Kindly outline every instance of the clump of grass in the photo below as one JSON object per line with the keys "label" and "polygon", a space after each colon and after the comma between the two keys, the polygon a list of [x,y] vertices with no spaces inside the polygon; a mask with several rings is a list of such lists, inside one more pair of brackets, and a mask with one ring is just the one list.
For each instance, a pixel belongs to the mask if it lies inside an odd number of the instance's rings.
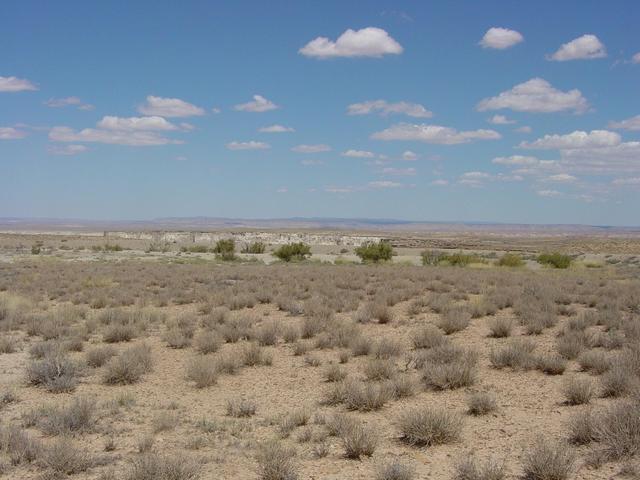
{"label": "clump of grass", "polygon": [[45,433],[49,435],[60,435],[90,431],[93,427],[95,423],[95,417],[96,405],[94,400],[84,397],[75,398],[71,403],[63,407],[43,408],[33,412],[36,425]]}
{"label": "clump of grass", "polygon": [[606,353],[596,350],[588,350],[590,351],[585,351],[580,354],[577,360],[580,365],[582,370],[594,373],[595,374],[600,375],[606,372],[611,366],[611,359]]}
{"label": "clump of grass", "polygon": [[151,348],[145,344],[140,344],[128,348],[119,355],[113,358],[106,364],[103,378],[104,384],[115,385],[123,385],[137,383],[142,377],[142,376],[152,370],[152,361]]}
{"label": "clump of grass", "polygon": [[387,359],[371,359],[364,365],[364,375],[369,380],[377,381],[391,379],[396,375],[397,370],[394,361]]}
{"label": "clump of grass", "polygon": [[27,381],[31,384],[37,386],[42,386],[52,393],[70,392],[74,390],[78,382],[79,369],[78,365],[62,353],[53,353],[40,360],[34,361],[27,366]]}
{"label": "clump of grass", "polygon": [[272,363],[272,356],[266,352],[256,343],[251,342],[244,346],[242,350],[242,364],[246,366],[271,365]]}
{"label": "clump of grass", "polygon": [[437,347],[428,351],[426,355],[421,359],[422,367],[422,379],[426,386],[439,390],[452,389],[456,389],[474,384],[476,380],[478,355],[475,351],[467,350],[451,345],[446,345],[441,347]]}
{"label": "clump of grass", "polygon": [[494,411],[497,409],[496,401],[494,396],[487,392],[478,392],[470,395],[467,399],[467,412],[472,415],[477,416],[485,415]]}
{"label": "clump of grass", "polygon": [[596,434],[594,420],[594,416],[591,410],[584,410],[572,416],[569,422],[569,441],[574,444],[579,445],[589,444],[596,439]]}
{"label": "clump of grass", "polygon": [[238,418],[249,417],[255,415],[257,409],[257,405],[254,401],[243,398],[235,398],[227,401],[226,407],[227,415]]}
{"label": "clump of grass", "polygon": [[479,463],[473,456],[467,455],[460,461],[456,463],[454,476],[454,480],[503,480],[506,475],[504,464],[498,463],[491,459],[483,463]]}
{"label": "clump of grass", "polygon": [[179,422],[178,417],[174,414],[166,411],[162,411],[155,416],[152,421],[152,429],[155,434],[166,431],[170,431],[175,429]]}
{"label": "clump of grass", "polygon": [[519,338],[511,340],[507,345],[501,348],[492,350],[490,354],[490,363],[496,368],[503,368],[507,367],[515,369],[524,370],[533,368],[535,364],[535,359],[532,353],[535,348],[535,344],[531,341]]}
{"label": "clump of grass", "polygon": [[219,334],[214,331],[204,330],[197,335],[194,339],[194,347],[199,353],[204,354],[208,354],[216,352],[219,350],[223,342],[223,340]]}
{"label": "clump of grass", "polygon": [[342,382],[339,386],[342,390],[342,401],[349,410],[368,411],[380,410],[392,397],[392,392],[388,385],[383,384],[363,382],[357,382]]}
{"label": "clump of grass", "polygon": [[41,457],[43,449],[42,442],[26,431],[21,429],[14,425],[5,426],[0,424],[0,451],[8,456],[13,465],[27,464],[35,461]]}
{"label": "clump of grass", "polygon": [[640,406],[640,399],[625,401],[612,406],[596,417],[594,423],[595,437],[599,443],[599,456],[607,461],[614,461],[633,458],[640,453],[640,417],[638,413]]}
{"label": "clump of grass", "polygon": [[94,462],[88,453],[72,442],[70,439],[64,437],[54,441],[44,449],[40,462],[44,468],[48,469],[56,474],[72,475],[86,471],[92,466]]}
{"label": "clump of grass", "polygon": [[256,455],[256,459],[258,464],[258,475],[261,480],[296,480],[298,477],[297,468],[294,462],[294,458],[296,454],[295,450],[278,442],[273,441],[261,445]]}
{"label": "clump of grass", "polygon": [[310,411],[306,408],[301,408],[293,411],[281,419],[279,427],[280,433],[283,437],[287,437],[295,428],[306,425],[309,421],[310,417]]}
{"label": "clump of grass", "polygon": [[563,386],[563,392],[567,405],[580,405],[589,403],[594,394],[594,388],[590,379],[573,376],[568,379]]}
{"label": "clump of grass", "polygon": [[415,477],[415,471],[412,466],[397,459],[392,459],[392,460],[379,464],[376,468],[374,480],[413,480]]}
{"label": "clump of grass", "polygon": [[490,335],[488,336],[495,338],[504,338],[510,336],[514,327],[514,323],[513,319],[509,317],[504,317],[498,316],[492,318],[489,322]]}
{"label": "clump of grass", "polygon": [[351,459],[359,459],[364,456],[369,457],[373,455],[378,442],[378,437],[376,431],[371,427],[357,422],[353,422],[341,430],[340,435],[345,453],[345,457]]}
{"label": "clump of grass", "polygon": [[569,477],[575,462],[575,456],[566,445],[543,438],[539,437],[532,446],[524,452],[523,468],[524,472],[524,479],[529,480],[565,480]]}
{"label": "clump of grass", "polygon": [[571,360],[576,359],[584,349],[588,341],[585,333],[581,331],[576,331],[570,330],[565,332],[560,336],[558,338],[556,342],[556,348],[558,353],[565,358]]}
{"label": "clump of grass", "polygon": [[163,455],[155,453],[145,453],[134,458],[125,475],[123,480],[195,480],[200,477],[201,467],[200,463],[182,455],[178,456]]}
{"label": "clump of grass", "polygon": [[103,335],[104,342],[109,343],[129,342],[137,336],[137,330],[135,326],[130,324],[114,324],[108,326]]}
{"label": "clump of grass", "polygon": [[90,366],[95,368],[103,366],[108,360],[116,354],[116,352],[114,348],[110,346],[98,346],[90,349],[86,351],[85,355],[86,363]]}
{"label": "clump of grass", "polygon": [[414,446],[428,446],[451,443],[458,440],[461,433],[463,422],[462,418],[456,413],[449,410],[437,409],[430,407],[424,407],[410,409],[401,414],[398,419],[397,424],[403,441]]}
{"label": "clump of grass", "polygon": [[415,333],[412,338],[413,347],[417,349],[428,349],[438,347],[448,342],[448,341],[440,329],[433,325],[427,324]]}
{"label": "clump of grass", "polygon": [[471,314],[465,307],[455,306],[446,309],[444,313],[439,320],[438,325],[447,335],[466,329],[471,321]]}
{"label": "clump of grass", "polygon": [[537,357],[536,362],[536,368],[544,373],[548,375],[562,375],[567,367],[567,360],[557,354],[551,354],[549,355],[541,355]]}
{"label": "clump of grass", "polygon": [[217,362],[213,359],[209,357],[197,357],[192,359],[191,359],[187,365],[186,374],[187,379],[194,382],[196,387],[200,389],[216,384],[218,375]]}
{"label": "clump of grass", "polygon": [[324,371],[324,377],[327,382],[338,382],[343,380],[347,377],[347,373],[345,369],[335,364],[331,364],[326,367]]}

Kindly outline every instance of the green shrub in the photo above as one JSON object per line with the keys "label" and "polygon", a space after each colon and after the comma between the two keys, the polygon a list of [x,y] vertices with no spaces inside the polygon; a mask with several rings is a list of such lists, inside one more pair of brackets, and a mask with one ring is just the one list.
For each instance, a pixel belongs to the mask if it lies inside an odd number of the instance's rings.
{"label": "green shrub", "polygon": [[214,245],[213,251],[217,257],[223,260],[235,260],[235,241],[232,239],[222,239],[217,241],[215,247]]}
{"label": "green shrub", "polygon": [[523,266],[525,262],[519,254],[505,253],[497,262],[497,266],[514,267],[519,267]]}
{"label": "green shrub", "polygon": [[451,254],[446,254],[441,257],[440,260],[447,263],[452,266],[459,266],[463,267],[468,265],[472,263],[486,263],[483,259],[478,256],[474,254],[465,254],[461,252]]}
{"label": "green shrub", "polygon": [[355,250],[356,255],[361,259],[363,263],[378,263],[382,261],[390,261],[394,253],[393,248],[388,241],[381,240],[378,242],[366,242]]}
{"label": "green shrub", "polygon": [[421,260],[423,266],[435,266],[439,264],[444,255],[442,252],[434,250],[425,250],[421,252]]}
{"label": "green shrub", "polygon": [[183,252],[196,253],[207,253],[209,250],[207,246],[205,245],[193,245],[186,247],[184,246],[179,249]]}
{"label": "green shrub", "polygon": [[113,252],[118,252],[123,250],[123,247],[118,244],[112,244],[106,243],[104,246],[104,251]]}
{"label": "green shrub", "polygon": [[257,241],[249,244],[245,244],[242,249],[242,253],[256,254],[260,254],[264,253],[266,249],[266,245],[262,242]]}
{"label": "green shrub", "polygon": [[311,255],[311,250],[310,246],[301,242],[293,243],[286,244],[281,246],[273,252],[273,255],[279,259],[286,262],[295,261],[299,261],[303,260]]}
{"label": "green shrub", "polygon": [[552,253],[548,253],[540,254],[537,259],[538,263],[550,266],[554,268],[565,269],[569,267],[572,262],[572,258],[569,256],[556,252]]}

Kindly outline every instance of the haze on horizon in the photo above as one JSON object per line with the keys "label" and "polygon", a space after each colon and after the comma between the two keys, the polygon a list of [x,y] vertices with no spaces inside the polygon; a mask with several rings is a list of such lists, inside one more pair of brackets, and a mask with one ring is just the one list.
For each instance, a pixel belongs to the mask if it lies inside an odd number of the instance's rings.
{"label": "haze on horizon", "polygon": [[130,220],[173,217],[282,218],[294,217],[381,218],[427,221],[611,225],[639,226],[640,182],[640,36],[640,4],[629,0],[610,4],[591,2],[431,2],[387,1],[355,2],[123,2],[39,2],[28,0],[6,4],[0,22],[4,49],[0,65],[0,217]]}

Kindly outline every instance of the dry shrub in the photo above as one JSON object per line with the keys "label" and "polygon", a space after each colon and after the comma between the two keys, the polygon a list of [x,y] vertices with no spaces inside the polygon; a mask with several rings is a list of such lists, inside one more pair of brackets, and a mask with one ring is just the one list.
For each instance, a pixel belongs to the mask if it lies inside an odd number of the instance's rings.
{"label": "dry shrub", "polygon": [[440,329],[433,325],[427,324],[412,335],[412,343],[414,348],[419,349],[428,349],[440,346],[448,342],[448,340],[444,335]]}
{"label": "dry shrub", "polygon": [[598,442],[598,456],[607,461],[615,461],[632,458],[640,454],[640,414],[640,400],[636,400],[620,402],[610,407],[596,417],[594,421],[595,438]]}
{"label": "dry shrub", "polygon": [[329,382],[338,382],[343,380],[347,377],[347,373],[345,369],[335,364],[331,364],[326,367],[323,374],[326,381]]}
{"label": "dry shrub", "polygon": [[108,360],[116,354],[116,350],[110,346],[98,346],[92,348],[88,350],[85,354],[86,363],[90,366],[95,368],[103,366]]}
{"label": "dry shrub", "polygon": [[261,326],[258,330],[256,334],[256,338],[259,344],[263,346],[271,346],[276,345],[278,338],[280,327],[278,323],[273,321]]}
{"label": "dry shrub", "polygon": [[369,457],[373,455],[378,442],[378,436],[375,430],[371,427],[358,422],[354,422],[345,426],[340,433],[340,437],[342,442],[345,453],[345,457],[351,459],[359,459],[364,456]]}
{"label": "dry shrub", "polygon": [[506,475],[504,464],[498,463],[490,459],[483,463],[479,463],[472,455],[466,455],[462,460],[456,463],[455,469],[454,480],[503,480]]}
{"label": "dry shrub", "polygon": [[574,444],[579,445],[589,444],[596,439],[596,434],[595,430],[594,417],[591,410],[584,410],[572,416],[569,422],[569,441]]}
{"label": "dry shrub", "polygon": [[444,313],[438,321],[438,326],[448,335],[466,329],[471,321],[471,314],[465,307],[459,306],[454,306],[446,309]]}
{"label": "dry shrub", "polygon": [[296,454],[295,450],[280,443],[275,441],[271,441],[261,445],[256,454],[256,458],[258,465],[258,475],[261,480],[295,480],[298,478],[297,469],[294,460]]}
{"label": "dry shrub", "polygon": [[384,384],[373,383],[365,382],[348,381],[339,383],[337,388],[342,388],[342,401],[349,410],[368,411],[380,410],[392,397],[393,392],[388,385]]}
{"label": "dry shrub", "polygon": [[410,409],[401,414],[398,419],[397,424],[403,441],[414,446],[427,446],[452,443],[456,441],[460,438],[463,422],[462,417],[453,411],[444,409],[438,409],[430,407],[424,407]]}
{"label": "dry shrub", "polygon": [[92,430],[96,421],[95,417],[96,405],[94,400],[84,397],[80,397],[75,399],[70,403],[63,407],[48,407],[42,408],[32,413],[35,419],[35,423],[42,431],[48,435],[62,435],[81,432],[86,432]]}
{"label": "dry shrub", "polygon": [[372,348],[371,353],[375,358],[382,359],[388,359],[394,357],[400,356],[403,352],[403,345],[398,341],[388,338],[381,338],[374,344]]}
{"label": "dry shrub", "polygon": [[377,381],[391,379],[396,375],[397,371],[395,364],[396,363],[389,359],[370,359],[364,366],[363,372],[367,380]]}
{"label": "dry shrub", "polygon": [[589,403],[594,394],[594,389],[592,381],[587,378],[578,378],[577,376],[573,376],[565,381],[562,390],[568,405],[580,405]]}
{"label": "dry shrub", "polygon": [[395,459],[379,464],[376,468],[374,480],[413,480],[415,477],[415,471],[412,466],[397,459]]}
{"label": "dry shrub", "polygon": [[490,363],[496,368],[503,368],[507,367],[515,369],[526,370],[535,367],[535,359],[532,353],[535,348],[535,343],[526,339],[516,338],[511,340],[507,345],[498,349],[492,349],[490,355]]}
{"label": "dry shrub", "polygon": [[581,353],[577,360],[580,365],[582,370],[594,373],[598,375],[605,373],[611,366],[611,359],[607,354],[601,351],[594,350],[590,350]]}
{"label": "dry shrub", "polygon": [[124,477],[124,480],[195,480],[200,478],[201,467],[200,463],[189,458],[185,458],[184,455],[176,456],[161,455],[154,453],[145,453],[134,458]]}
{"label": "dry shrub", "polygon": [[107,327],[103,335],[103,341],[107,343],[129,342],[137,336],[137,330],[135,326],[130,324],[115,324]]}
{"label": "dry shrub", "polygon": [[371,338],[363,336],[356,336],[351,342],[349,346],[353,355],[356,356],[363,356],[368,355],[371,351],[373,347],[373,341]]}
{"label": "dry shrub", "polygon": [[472,415],[477,416],[485,415],[494,411],[497,409],[496,401],[494,396],[487,392],[477,392],[470,395],[467,399],[467,412]]}
{"label": "dry shrub", "polygon": [[557,354],[550,354],[548,355],[539,355],[536,360],[536,368],[544,373],[548,375],[562,375],[567,367],[567,360],[559,355]]}
{"label": "dry shrub", "polygon": [[88,453],[75,444],[69,439],[64,437],[55,440],[44,449],[40,462],[43,467],[58,474],[71,475],[83,472],[87,470],[95,463]]}
{"label": "dry shrub", "polygon": [[235,398],[227,400],[226,407],[227,415],[238,418],[249,417],[255,415],[257,407],[254,401],[243,398]]}
{"label": "dry shrub", "polygon": [[472,385],[476,382],[478,356],[477,352],[450,345],[444,345],[427,351],[425,355],[422,359],[422,379],[426,386],[437,390],[454,389]]}
{"label": "dry shrub", "polygon": [[204,330],[194,337],[194,347],[199,353],[206,354],[217,352],[220,348],[223,342],[223,340],[219,333],[214,331]]}
{"label": "dry shrub", "polygon": [[272,357],[269,353],[264,351],[262,347],[255,343],[252,342],[245,345],[241,352],[242,354],[242,364],[246,366],[271,365],[272,363]]}
{"label": "dry shrub", "polygon": [[311,416],[310,412],[308,408],[300,408],[293,411],[281,419],[279,426],[280,433],[283,437],[287,437],[295,428],[306,425],[308,423]]}
{"label": "dry shrub", "polygon": [[562,443],[539,437],[531,447],[524,452],[523,467],[525,480],[566,480],[569,476],[573,468],[575,461],[575,457],[568,447]]}
{"label": "dry shrub", "polygon": [[157,414],[152,420],[152,429],[155,434],[166,431],[170,431],[175,429],[179,422],[177,415],[164,411]]}
{"label": "dry shrub", "polygon": [[194,381],[196,388],[200,389],[214,385],[217,382],[218,372],[217,362],[213,358],[201,356],[191,359],[187,365],[186,372],[186,376],[187,380]]}
{"label": "dry shrub", "polygon": [[0,424],[0,451],[9,457],[13,465],[31,463],[40,458],[42,454],[43,447],[39,439],[35,438],[28,432],[13,425],[5,426]]}
{"label": "dry shrub", "polygon": [[556,348],[558,353],[565,358],[571,360],[576,359],[584,349],[588,342],[588,339],[585,333],[581,331],[574,331],[568,330],[559,336],[556,342]]}
{"label": "dry shrub", "polygon": [[16,352],[17,339],[13,337],[6,336],[6,337],[2,336],[4,337],[0,337],[0,354],[8,354]]}
{"label": "dry shrub", "polygon": [[415,389],[416,385],[412,378],[408,374],[403,374],[395,377],[388,382],[386,384],[391,391],[392,397],[396,399],[410,397],[415,393]]}
{"label": "dry shrub", "polygon": [[42,386],[52,393],[56,393],[69,392],[74,390],[78,382],[79,369],[78,365],[62,353],[53,353],[40,360],[34,361],[29,364],[27,368],[27,380],[31,385]]}
{"label": "dry shrub", "polygon": [[151,348],[145,344],[139,344],[130,347],[117,356],[110,359],[105,366],[103,377],[104,384],[117,385],[121,385],[132,384],[138,382],[144,374],[149,373],[152,369],[152,361]]}
{"label": "dry shrub", "polygon": [[510,336],[514,327],[514,320],[510,317],[499,316],[493,318],[489,321],[490,337],[497,338],[504,338]]}

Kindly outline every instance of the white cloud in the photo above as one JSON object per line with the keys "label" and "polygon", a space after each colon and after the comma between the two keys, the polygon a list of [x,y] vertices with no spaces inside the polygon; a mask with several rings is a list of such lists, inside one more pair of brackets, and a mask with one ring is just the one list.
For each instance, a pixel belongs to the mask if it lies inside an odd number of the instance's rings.
{"label": "white cloud", "polygon": [[188,159],[189,158],[183,155],[180,155],[175,157],[175,159],[178,161],[187,161]]}
{"label": "white cloud", "polygon": [[625,178],[622,178],[614,179],[611,183],[615,185],[629,185],[636,186],[636,185],[640,186],[640,177],[629,177]]}
{"label": "white cloud", "polygon": [[631,62],[635,64],[640,64],[640,52],[639,52],[635,54],[634,54],[632,58]]}
{"label": "white cloud", "polygon": [[217,114],[219,114],[223,111],[220,108],[216,107],[212,107],[211,110],[212,113]]}
{"label": "white cloud", "polygon": [[411,151],[407,150],[408,151],[403,152],[402,156],[403,160],[408,161],[413,161],[417,160],[418,156],[417,154]]}
{"label": "white cloud", "polygon": [[384,130],[371,135],[371,139],[384,140],[392,140],[421,141],[426,143],[450,145],[464,143],[474,140],[487,140],[500,139],[501,135],[497,131],[484,129],[469,131],[457,131],[456,129],[435,125],[417,124],[396,124]]}
{"label": "white cloud", "polygon": [[602,174],[613,175],[640,172],[640,142],[635,141],[633,142],[624,142],[614,146],[607,147],[593,148],[571,149],[561,150],[561,165],[566,169],[576,172],[595,174]]}
{"label": "white cloud", "polygon": [[516,155],[506,157],[497,157],[492,159],[492,163],[496,164],[512,166],[525,166],[536,165],[540,162],[536,157],[528,156]]}
{"label": "white cloud", "polygon": [[483,48],[504,49],[511,47],[523,41],[524,37],[518,31],[497,27],[491,27],[485,34],[479,43]]}
{"label": "white cloud", "polygon": [[367,184],[368,187],[377,189],[400,188],[406,185],[403,184],[398,182],[388,181],[372,181]]}
{"label": "white cloud", "polygon": [[607,55],[605,47],[598,38],[598,37],[592,34],[586,34],[584,35],[564,44],[552,55],[548,59],[556,61],[564,61],[580,59],[594,59],[606,57]]}
{"label": "white cloud", "polygon": [[130,117],[104,116],[97,124],[98,129],[99,128],[110,130],[138,131],[151,131],[155,130],[160,131],[168,131],[177,130],[178,127],[159,116],[137,117]]}
{"label": "white cloud", "polygon": [[9,140],[20,139],[26,137],[27,133],[21,130],[19,130],[13,127],[0,127],[0,140]]}
{"label": "white cloud", "polygon": [[535,193],[540,196],[545,197],[557,197],[562,195],[562,193],[558,191],[554,190],[539,190]]}
{"label": "white cloud", "polygon": [[279,108],[279,106],[264,97],[260,95],[253,95],[253,100],[246,103],[235,105],[234,109],[238,111],[253,112],[259,113],[274,110]]}
{"label": "white cloud", "polygon": [[346,157],[359,158],[372,158],[376,155],[372,152],[368,151],[356,150],[351,149],[342,153],[341,155]]}
{"label": "white cloud", "polygon": [[519,145],[521,148],[540,149],[589,149],[615,146],[621,143],[621,138],[618,133],[605,130],[592,130],[591,132],[577,131],[564,135],[547,135],[532,142],[523,142]]}
{"label": "white cloud", "polygon": [[76,106],[78,109],[87,111],[95,109],[93,105],[83,103],[79,97],[71,96],[72,97],[58,98],[51,98],[43,103],[50,108],[60,108],[70,106]]}
{"label": "white cloud", "polygon": [[91,142],[132,146],[150,146],[182,143],[181,141],[169,139],[162,136],[155,132],[147,131],[131,131],[115,130],[95,129],[89,128],[78,131],[62,126],[52,127],[49,133],[49,139],[53,141],[62,142]]}
{"label": "white cloud", "polygon": [[310,57],[322,59],[337,57],[380,57],[386,54],[399,54],[403,52],[402,46],[388,34],[385,30],[374,27],[368,27],[356,31],[351,29],[346,30],[335,42],[326,37],[318,37],[308,43],[298,51],[303,55]]}
{"label": "white cloud", "polygon": [[449,185],[449,182],[447,180],[443,179],[439,179],[431,182],[430,185],[435,186],[445,186]]}
{"label": "white cloud", "polygon": [[515,86],[510,90],[500,93],[498,96],[484,99],[476,106],[479,111],[506,109],[517,111],[544,113],[548,113],[571,110],[581,114],[588,109],[588,103],[579,90],[575,89],[564,92],[556,89],[548,82],[541,78],[534,78]]}
{"label": "white cloud", "polygon": [[18,78],[13,76],[9,77],[4,77],[0,76],[0,92],[11,92],[30,91],[39,90],[36,86],[28,80]]}
{"label": "white cloud", "polygon": [[286,187],[281,187],[276,190],[276,193],[286,193],[288,192],[288,188]]}
{"label": "white cloud", "polygon": [[571,183],[576,181],[577,179],[575,176],[564,173],[560,174],[557,174],[547,177],[548,182],[549,181],[561,183]]}
{"label": "white cloud", "polygon": [[517,123],[515,122],[517,121],[508,119],[506,116],[502,115],[495,115],[489,119],[488,118],[488,122],[493,124],[500,125],[505,125]]}
{"label": "white cloud", "polygon": [[47,148],[48,152],[53,155],[58,155],[71,156],[79,154],[87,151],[88,149],[86,146],[77,144],[72,144],[68,145],[52,145]]}
{"label": "white cloud", "polygon": [[276,124],[269,126],[260,128],[258,131],[264,133],[281,133],[292,132],[296,131],[292,128],[277,124]]}
{"label": "white cloud", "polygon": [[271,148],[270,145],[264,142],[253,141],[243,142],[234,141],[226,144],[226,148],[230,150],[260,150],[267,149]]}
{"label": "white cloud", "polygon": [[323,144],[309,145],[302,144],[291,148],[291,150],[298,153],[302,153],[306,154],[323,152],[330,151],[331,147],[327,145]]}
{"label": "white cloud", "polygon": [[139,106],[138,111],[143,114],[150,116],[173,117],[179,117],[200,116],[205,114],[204,109],[177,98],[164,98],[149,95],[146,99],[146,103]]}
{"label": "white cloud", "polygon": [[402,168],[386,167],[381,170],[382,175],[403,176],[412,176],[416,175],[416,168]]}
{"label": "white cloud", "polygon": [[613,121],[608,124],[609,128],[617,129],[621,129],[633,131],[640,131],[640,115],[635,115],[637,116],[617,122]]}
{"label": "white cloud", "polygon": [[532,128],[529,126],[521,126],[523,127],[516,128],[515,131],[519,133],[526,133],[524,134],[530,133],[532,132]]}
{"label": "white cloud", "polygon": [[350,186],[327,186],[324,190],[329,193],[335,193],[339,194],[346,193],[352,193],[356,191],[361,190],[361,188]]}
{"label": "white cloud", "polygon": [[347,111],[348,115],[362,115],[376,113],[384,116],[392,114],[403,114],[417,118],[429,118],[433,116],[433,113],[420,104],[401,101],[401,102],[390,103],[384,100],[372,100],[364,102],[352,104],[348,106]]}
{"label": "white cloud", "polygon": [[324,163],[322,160],[306,159],[305,159],[300,162],[303,166],[315,166],[324,165]]}

